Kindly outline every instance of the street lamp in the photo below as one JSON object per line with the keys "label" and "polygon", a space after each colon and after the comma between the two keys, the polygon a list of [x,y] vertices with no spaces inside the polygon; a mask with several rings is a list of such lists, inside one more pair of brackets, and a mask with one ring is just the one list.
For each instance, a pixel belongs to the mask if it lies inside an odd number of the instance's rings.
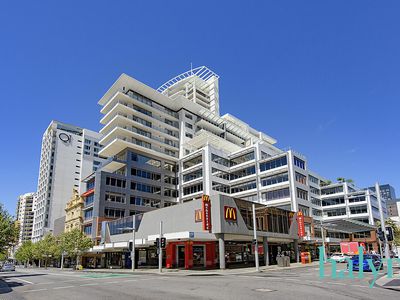
{"label": "street lamp", "polygon": [[256,220],[255,205],[253,202],[252,206],[253,222],[254,246],[255,262],[256,271],[259,272],[259,259],[258,246],[257,235]]}
{"label": "street lamp", "polygon": [[326,263],[327,259],[326,247],[325,240],[325,236],[323,222],[323,217],[328,217],[328,215],[326,214],[322,214],[320,220],[321,234],[323,250],[325,251],[323,252],[324,258],[324,263]]}

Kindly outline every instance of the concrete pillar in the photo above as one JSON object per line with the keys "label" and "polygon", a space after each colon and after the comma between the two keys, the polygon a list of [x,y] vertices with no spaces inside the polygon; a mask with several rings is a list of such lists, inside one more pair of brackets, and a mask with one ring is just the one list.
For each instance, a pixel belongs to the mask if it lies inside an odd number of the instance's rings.
{"label": "concrete pillar", "polygon": [[296,238],[294,241],[294,250],[297,264],[298,263],[300,262],[299,252],[298,249],[299,248],[298,245],[298,241]]}
{"label": "concrete pillar", "polygon": [[264,261],[266,266],[269,266],[269,254],[268,245],[268,241],[267,237],[263,237],[263,241],[264,257]]}
{"label": "concrete pillar", "polygon": [[219,255],[220,269],[224,269],[226,268],[225,259],[225,246],[224,235],[222,234],[218,237],[219,247]]}

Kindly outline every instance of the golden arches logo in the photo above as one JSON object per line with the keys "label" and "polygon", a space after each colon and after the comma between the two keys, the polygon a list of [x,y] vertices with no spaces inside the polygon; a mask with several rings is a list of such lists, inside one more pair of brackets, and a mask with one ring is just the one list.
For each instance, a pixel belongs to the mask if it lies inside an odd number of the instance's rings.
{"label": "golden arches logo", "polygon": [[195,222],[201,222],[203,218],[202,217],[202,210],[200,209],[196,210],[195,211]]}
{"label": "golden arches logo", "polygon": [[225,220],[236,221],[237,219],[237,213],[236,208],[227,206],[224,207],[225,216]]}
{"label": "golden arches logo", "polygon": [[209,196],[210,195],[203,195],[202,197],[202,201],[205,202],[209,202],[210,201]]}

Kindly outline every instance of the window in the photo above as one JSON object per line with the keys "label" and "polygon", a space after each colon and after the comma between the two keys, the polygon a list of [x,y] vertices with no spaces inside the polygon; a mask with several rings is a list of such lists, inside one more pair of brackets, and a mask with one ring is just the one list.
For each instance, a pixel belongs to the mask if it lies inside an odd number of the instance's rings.
{"label": "window", "polygon": [[304,216],[309,216],[309,208],[305,206],[301,205],[298,205],[298,207],[299,211],[300,211],[302,212]]}
{"label": "window", "polygon": [[178,191],[173,189],[165,188],[164,189],[164,196],[170,197],[174,197],[174,198],[178,197]]}
{"label": "window", "polygon": [[85,150],[90,150],[92,148],[90,146],[86,145],[84,147]]}
{"label": "window", "polygon": [[185,113],[185,117],[191,120],[193,119],[193,116],[191,114],[187,113]]}
{"label": "window", "polygon": [[294,165],[302,169],[305,169],[305,163],[304,161],[300,159],[295,156],[294,157]]}
{"label": "window", "polygon": [[216,191],[219,191],[220,192],[229,194],[230,192],[230,187],[227,185],[216,182],[212,182],[212,189]]}
{"label": "window", "polygon": [[105,200],[109,202],[125,203],[125,198],[126,200],[125,194],[116,193],[106,192],[105,195]]}
{"label": "window", "polygon": [[87,206],[91,205],[94,201],[94,194],[91,194],[86,197],[85,198],[84,205]]}
{"label": "window", "polygon": [[93,189],[95,186],[95,182],[96,181],[92,180],[86,183],[88,184],[86,185],[87,189],[88,190]]}
{"label": "window", "polygon": [[84,143],[90,145],[91,144],[91,140],[86,139],[85,138]]}
{"label": "window", "polygon": [[230,177],[229,173],[223,171],[215,168],[212,168],[212,175],[217,177],[220,178],[227,180],[231,179],[230,178]]}
{"label": "window", "polygon": [[132,180],[131,185],[131,189],[147,193],[157,194],[161,194],[161,188],[158,186],[154,186],[141,183],[133,182]]}
{"label": "window", "polygon": [[201,163],[202,163],[202,155],[200,155],[196,157],[187,161],[183,162],[183,169],[186,169],[195,165],[197,165]]}
{"label": "window", "polygon": [[284,189],[279,189],[262,193],[262,198],[265,200],[274,200],[278,199],[287,198],[290,196],[289,188],[282,188]]}
{"label": "window", "polygon": [[266,177],[261,179],[261,184],[262,186],[266,186],[288,181],[288,173],[286,172],[280,174]]}
{"label": "window", "polygon": [[254,151],[249,153],[248,153],[238,157],[234,158],[233,157],[230,161],[230,165],[233,166],[249,161],[254,159]]}
{"label": "window", "polygon": [[350,207],[350,213],[353,214],[358,214],[367,213],[368,211],[366,206],[364,205],[365,206],[360,206]]}
{"label": "window", "polygon": [[311,203],[318,206],[321,206],[322,204],[321,200],[314,197],[311,197]]}
{"label": "window", "polygon": [[193,126],[190,124],[186,122],[185,123],[185,127],[191,129],[193,129]]}
{"label": "window", "polygon": [[310,187],[310,192],[317,195],[320,195],[320,190],[311,186]]}
{"label": "window", "polygon": [[131,175],[134,176],[140,177],[156,181],[160,181],[161,179],[161,174],[157,173],[155,173],[139,169],[132,168],[131,171]]}
{"label": "window", "polygon": [[195,193],[200,192],[203,190],[203,183],[198,183],[200,184],[197,184],[189,186],[183,188],[183,195],[187,195]]}
{"label": "window", "polygon": [[159,208],[161,204],[161,201],[159,200],[147,198],[139,197],[130,196],[130,204],[136,205],[139,206],[155,207]]}
{"label": "window", "polygon": [[319,183],[319,179],[311,175],[309,175],[309,180],[313,183],[314,183],[318,185]]}
{"label": "window", "polygon": [[345,202],[345,201],[344,197],[340,197],[336,198],[324,199],[322,201],[322,206],[328,206],[333,205],[344,204]]}
{"label": "window", "polygon": [[346,208],[339,208],[341,209],[329,210],[331,211],[326,211],[326,214],[329,216],[327,217],[339,216],[346,215]]}
{"label": "window", "polygon": [[126,187],[126,180],[120,179],[109,177],[107,175],[106,180],[106,185],[119,187],[124,188]]}
{"label": "window", "polygon": [[322,189],[321,192],[322,195],[327,195],[339,193],[343,192],[343,186],[336,186],[338,187],[326,188]]}
{"label": "window", "polygon": [[164,161],[163,169],[171,172],[177,172],[177,165],[171,163],[165,162]]}
{"label": "window", "polygon": [[195,171],[187,174],[183,175],[183,182],[191,181],[192,180],[202,177],[203,175],[202,169],[199,169]]}
{"label": "window", "polygon": [[83,229],[84,233],[87,235],[91,235],[92,233],[92,226],[91,224],[89,225],[85,225]]}
{"label": "window", "polygon": [[218,164],[228,167],[230,167],[230,161],[227,159],[219,156],[215,154],[212,154],[212,158],[211,156],[212,161]]}
{"label": "window", "polygon": [[304,200],[308,200],[308,192],[299,188],[297,188],[297,197]]}
{"label": "window", "polygon": [[287,165],[287,158],[288,157],[284,156],[283,157],[275,159],[270,161],[264,162],[260,164],[260,171],[262,172],[268,170],[286,165]]}
{"label": "window", "polygon": [[89,210],[84,211],[84,218],[85,220],[92,219],[93,215],[93,209],[89,209]]}
{"label": "window", "polygon": [[106,217],[115,218],[123,218],[125,215],[125,211],[122,209],[109,208],[105,208],[104,213]]}
{"label": "window", "polygon": [[257,188],[256,187],[256,181],[248,181],[250,182],[243,183],[236,185],[232,185],[231,188],[231,193],[236,193],[245,191],[253,189]]}
{"label": "window", "polygon": [[136,116],[132,116],[132,118],[134,121],[139,123],[147,127],[151,127],[150,128],[152,127],[152,123]]}
{"label": "window", "polygon": [[159,160],[154,159],[146,156],[140,155],[136,153],[131,153],[131,160],[142,164],[146,164],[159,168],[161,167],[161,161]]}
{"label": "window", "polygon": [[168,184],[176,185],[178,184],[178,180],[177,178],[172,176],[164,175],[164,182]]}
{"label": "window", "polygon": [[350,202],[348,203],[352,203],[364,201],[366,200],[365,196],[357,196],[355,197],[349,197],[348,201]]}
{"label": "window", "polygon": [[300,183],[306,185],[306,176],[300,173],[296,172],[295,173],[295,180]]}
{"label": "window", "polygon": [[175,122],[168,119],[165,119],[165,123],[176,128],[179,128],[178,122]]}
{"label": "window", "polygon": [[230,180],[232,180],[240,178],[251,175],[256,173],[256,171],[255,166],[251,166],[244,169],[242,169],[235,171],[230,174]]}
{"label": "window", "polygon": [[186,137],[193,138],[193,134],[189,133],[185,133],[185,135]]}

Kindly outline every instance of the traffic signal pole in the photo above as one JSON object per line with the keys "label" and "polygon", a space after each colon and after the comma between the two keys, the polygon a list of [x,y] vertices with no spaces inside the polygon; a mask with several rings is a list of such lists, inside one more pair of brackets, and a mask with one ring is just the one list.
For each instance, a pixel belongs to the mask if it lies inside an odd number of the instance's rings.
{"label": "traffic signal pole", "polygon": [[158,248],[159,252],[159,273],[163,272],[162,271],[162,249],[161,245],[162,231],[162,221],[160,221],[160,228],[159,241],[158,245],[159,249]]}

